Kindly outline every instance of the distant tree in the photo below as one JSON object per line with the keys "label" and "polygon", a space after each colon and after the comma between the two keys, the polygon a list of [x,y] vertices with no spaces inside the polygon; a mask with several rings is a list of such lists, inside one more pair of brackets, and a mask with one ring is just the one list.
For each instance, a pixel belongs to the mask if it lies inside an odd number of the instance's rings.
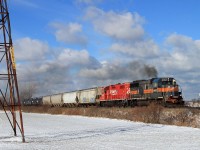
{"label": "distant tree", "polygon": [[29,83],[31,82],[24,84],[20,84],[19,88],[19,92],[20,98],[21,100],[28,99],[32,98],[33,96],[36,92],[36,85],[33,83]]}

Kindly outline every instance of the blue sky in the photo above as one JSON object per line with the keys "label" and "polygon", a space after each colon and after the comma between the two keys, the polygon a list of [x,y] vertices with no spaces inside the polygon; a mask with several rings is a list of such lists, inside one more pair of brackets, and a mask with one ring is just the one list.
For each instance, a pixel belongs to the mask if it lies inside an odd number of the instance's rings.
{"label": "blue sky", "polygon": [[[155,0],[74,0],[8,0],[12,30],[12,34],[15,47],[16,59],[18,66],[19,81],[23,84],[30,83],[34,84],[37,88],[36,95],[48,94],[65,91],[115,83],[149,78],[157,73],[158,76],[170,76],[175,77],[182,88],[186,99],[198,98],[199,88],[200,67],[198,66],[199,60],[200,44],[198,28],[200,25],[199,17],[200,11],[199,7],[200,1],[196,0],[189,1],[183,0],[176,1],[172,0],[163,1]],[[147,68],[151,70],[151,75],[145,72]]]}
{"label": "blue sky", "polygon": [[[110,0],[106,1],[100,0],[98,1],[91,3],[101,9],[106,11],[127,12],[138,12],[141,16],[145,18],[145,28],[149,33],[152,36],[160,41],[159,37],[161,33],[168,34],[175,32],[181,34],[185,34],[192,37],[196,39],[199,37],[196,31],[197,31],[200,23],[198,22],[199,6],[200,2],[198,0],[194,0],[189,3],[188,0],[182,0],[176,1],[170,0],[166,1],[152,0],[154,1],[144,0],[127,0],[126,2],[122,0]],[[68,22],[84,22],[82,18],[84,10],[89,6],[86,4],[81,4],[73,0],[61,0],[57,1],[53,0],[49,0],[48,2],[44,0],[14,0],[14,2],[8,1],[10,8],[10,13],[12,18],[12,22],[15,23],[17,29],[20,29],[22,35],[23,34],[34,35],[36,32],[35,30],[30,31],[30,26],[36,28],[38,32],[44,32],[46,35],[47,25],[51,22],[55,21]],[[41,35],[37,37],[43,37],[43,39],[47,39]]]}

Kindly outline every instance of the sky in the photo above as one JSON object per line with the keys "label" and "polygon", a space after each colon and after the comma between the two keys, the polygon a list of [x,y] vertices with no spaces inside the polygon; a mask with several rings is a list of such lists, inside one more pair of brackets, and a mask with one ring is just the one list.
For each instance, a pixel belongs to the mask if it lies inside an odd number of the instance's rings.
{"label": "sky", "polygon": [[19,85],[26,86],[34,85],[36,89],[35,95],[45,95],[98,86],[102,86],[142,79],[148,79],[156,76],[161,77],[174,77],[181,87],[185,99],[199,98],[200,88],[200,67],[199,63],[200,43],[200,32],[197,31],[200,24],[199,18],[200,10],[199,8],[200,0],[195,0],[190,1],[186,0],[168,0],[166,1],[154,0],[74,0],[8,0],[8,4],[10,15],[11,27],[17,65],[17,70]]}

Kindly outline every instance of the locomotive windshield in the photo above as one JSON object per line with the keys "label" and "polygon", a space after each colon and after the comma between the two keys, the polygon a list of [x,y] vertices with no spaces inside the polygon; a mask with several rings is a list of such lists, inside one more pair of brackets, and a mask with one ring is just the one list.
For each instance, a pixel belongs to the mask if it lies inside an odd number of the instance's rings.
{"label": "locomotive windshield", "polygon": [[162,85],[173,85],[173,82],[171,81],[162,81]]}

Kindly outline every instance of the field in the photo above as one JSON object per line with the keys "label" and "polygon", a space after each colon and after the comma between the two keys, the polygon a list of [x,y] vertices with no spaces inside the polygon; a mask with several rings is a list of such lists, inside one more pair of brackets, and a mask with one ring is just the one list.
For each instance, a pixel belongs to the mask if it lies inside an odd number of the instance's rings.
{"label": "field", "polygon": [[182,127],[164,125],[152,124],[148,124],[128,121],[112,119],[99,118],[76,116],[43,114],[23,113],[25,131],[26,143],[21,143],[21,137],[14,137],[11,129],[6,118],[4,113],[0,111],[0,149],[8,150],[9,149],[105,149],[110,149],[108,150],[117,149],[148,149],[152,150],[157,149],[199,149],[200,145],[200,129],[196,128]]}

